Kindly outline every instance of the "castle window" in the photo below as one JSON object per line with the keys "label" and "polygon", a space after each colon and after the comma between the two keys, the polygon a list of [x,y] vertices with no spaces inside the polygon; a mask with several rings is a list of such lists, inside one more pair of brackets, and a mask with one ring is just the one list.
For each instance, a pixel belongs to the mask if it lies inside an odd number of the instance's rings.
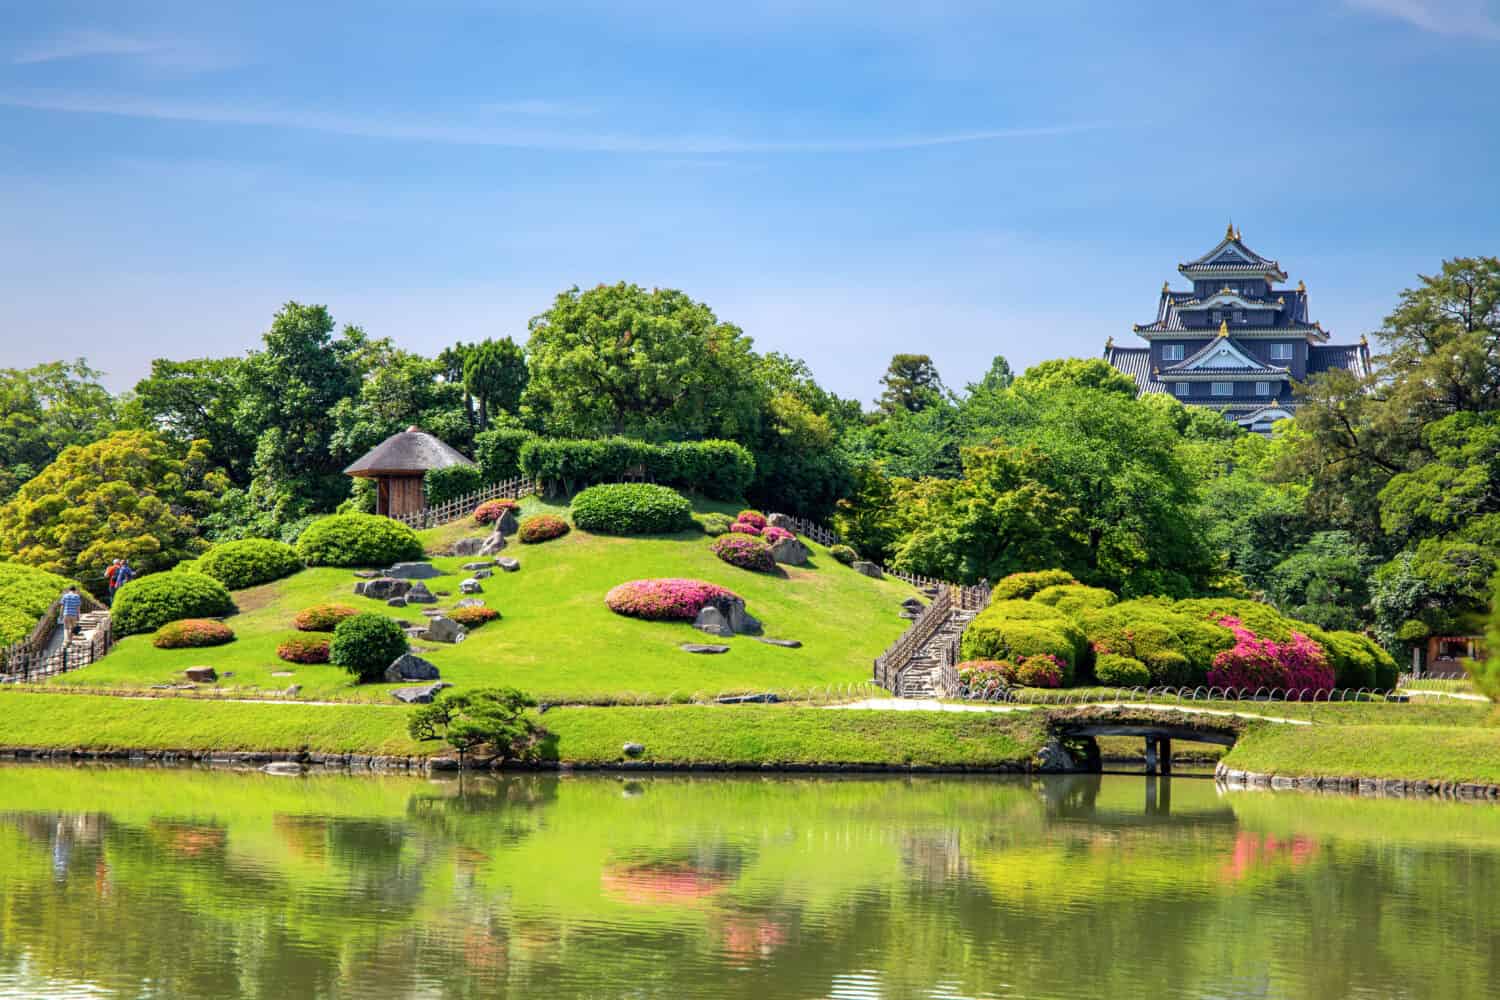
{"label": "castle window", "polygon": [[1178,381],[1173,384],[1173,390],[1175,395],[1179,397],[1185,397],[1189,395],[1189,383]]}
{"label": "castle window", "polygon": [[1244,314],[1243,310],[1237,309],[1233,310],[1232,317],[1233,322],[1237,324],[1244,322]]}
{"label": "castle window", "polygon": [[1213,310],[1211,313],[1211,322],[1215,324],[1222,322],[1223,315],[1222,310]]}
{"label": "castle window", "polygon": [[1292,360],[1294,351],[1293,350],[1294,345],[1290,343],[1272,343],[1270,349],[1270,357],[1274,360]]}
{"label": "castle window", "polygon": [[1184,357],[1184,345],[1180,344],[1165,344],[1162,348],[1162,360],[1167,361],[1181,361]]}
{"label": "castle window", "polygon": [[1232,382],[1213,382],[1211,385],[1211,394],[1214,396],[1234,396],[1234,386]]}
{"label": "castle window", "polygon": [[1267,396],[1271,395],[1271,383],[1264,381],[1258,381],[1256,384],[1256,396]]}

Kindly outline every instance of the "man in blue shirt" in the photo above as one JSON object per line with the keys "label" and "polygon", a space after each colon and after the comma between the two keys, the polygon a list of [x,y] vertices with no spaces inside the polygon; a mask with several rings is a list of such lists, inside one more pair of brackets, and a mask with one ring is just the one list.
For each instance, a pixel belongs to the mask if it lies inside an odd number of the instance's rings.
{"label": "man in blue shirt", "polygon": [[75,585],[70,585],[61,597],[60,602],[61,617],[65,636],[78,633],[81,611],[82,599]]}

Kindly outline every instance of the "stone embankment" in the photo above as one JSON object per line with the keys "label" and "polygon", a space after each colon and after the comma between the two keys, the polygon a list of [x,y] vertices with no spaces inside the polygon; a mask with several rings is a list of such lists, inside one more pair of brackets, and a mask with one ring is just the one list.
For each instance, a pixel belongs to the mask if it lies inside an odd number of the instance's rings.
{"label": "stone embankment", "polygon": [[1291,776],[1250,772],[1230,768],[1221,762],[1215,769],[1215,780],[1221,785],[1234,789],[1321,791],[1363,796],[1401,798],[1443,798],[1473,800],[1500,800],[1500,786],[1480,783],[1443,782],[1420,780],[1325,776]]}

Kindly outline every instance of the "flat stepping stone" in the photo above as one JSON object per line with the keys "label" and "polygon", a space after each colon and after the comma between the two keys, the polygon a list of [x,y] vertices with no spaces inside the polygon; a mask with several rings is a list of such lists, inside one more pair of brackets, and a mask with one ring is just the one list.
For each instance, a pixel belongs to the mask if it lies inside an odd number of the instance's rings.
{"label": "flat stepping stone", "polygon": [[715,702],[719,704],[770,704],[779,703],[780,699],[775,693],[728,695],[716,697]]}
{"label": "flat stepping stone", "polygon": [[289,677],[294,676],[294,672],[290,671],[274,671],[270,676],[277,677]]}
{"label": "flat stepping stone", "polygon": [[440,577],[445,575],[430,563],[426,562],[400,562],[385,570],[385,576],[393,578],[411,580],[420,580]]}
{"label": "flat stepping stone", "polygon": [[792,639],[783,639],[754,636],[755,641],[770,645],[786,648],[796,649],[802,647],[802,643],[798,640]]}
{"label": "flat stepping stone", "polygon": [[718,654],[727,653],[730,649],[729,645],[690,643],[684,643],[679,647],[685,652],[700,654]]}

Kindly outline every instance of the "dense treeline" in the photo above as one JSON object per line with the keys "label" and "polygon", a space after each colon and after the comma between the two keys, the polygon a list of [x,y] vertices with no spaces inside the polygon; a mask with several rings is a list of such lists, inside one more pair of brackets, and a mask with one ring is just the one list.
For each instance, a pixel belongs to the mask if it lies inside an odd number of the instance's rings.
{"label": "dense treeline", "polygon": [[[1327,629],[1370,629],[1390,648],[1434,634],[1476,631],[1500,551],[1500,260],[1456,258],[1402,293],[1377,336],[1384,348],[1369,379],[1332,372],[1298,388],[1302,408],[1269,439],[1247,435],[1216,415],[1158,396],[1136,400],[1133,382],[1099,360],[1049,360],[1017,376],[1003,357],[962,389],[949,388],[927,355],[893,357],[871,411],[822,389],[801,360],[757,350],[744,332],[683,292],[621,284],[564,292],[530,322],[524,345],[510,338],[454,345],[429,359],[335,321],[323,306],[286,303],[255,350],[244,357],[157,361],[132,391],[114,398],[83,360],[0,372],[5,415],[0,450],[0,551],[8,558],[84,579],[120,554],[157,569],[200,552],[208,542],[248,536],[294,540],[310,518],[337,509],[368,509],[368,483],[352,485],[341,469],[388,435],[415,423],[477,459],[481,469],[429,484],[444,496],[528,470],[559,482],[596,480],[600,461],[629,458],[702,493],[742,492],[753,504],[832,520],[861,554],[919,573],[969,581],[1051,566],[1126,596],[1218,594],[1257,597]],[[723,452],[724,469],[687,467],[710,459]]]}

